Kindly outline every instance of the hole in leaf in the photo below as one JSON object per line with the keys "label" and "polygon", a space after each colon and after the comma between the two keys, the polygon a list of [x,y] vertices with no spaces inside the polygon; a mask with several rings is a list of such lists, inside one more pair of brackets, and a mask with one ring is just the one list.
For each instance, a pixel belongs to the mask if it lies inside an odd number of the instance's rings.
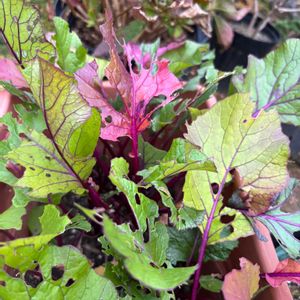
{"label": "hole in leaf", "polygon": [[222,215],[220,219],[223,224],[227,224],[232,222],[234,220],[235,216],[234,214],[234,216],[226,215]]}
{"label": "hole in leaf", "polygon": [[219,185],[216,183],[212,183],[211,185],[213,193],[216,194],[218,193],[219,189]]}
{"label": "hole in leaf", "polygon": [[32,170],[35,171],[35,168],[31,167],[28,167]]}
{"label": "hole in leaf", "polygon": [[112,121],[112,117],[110,115],[106,117],[105,118],[106,123],[111,123]]}
{"label": "hole in leaf", "polygon": [[4,281],[0,281],[0,285],[5,287],[6,286],[6,282]]}
{"label": "hole in leaf", "polygon": [[136,194],[135,197],[136,202],[139,206],[141,203],[141,202],[138,194]]}
{"label": "hole in leaf", "polygon": [[67,282],[65,286],[68,287],[75,283],[75,282],[71,277]]}
{"label": "hole in leaf", "polygon": [[27,270],[29,271],[26,271],[24,278],[26,284],[32,286],[30,287],[36,288],[43,280],[42,274],[39,272],[31,270]]}
{"label": "hole in leaf", "polygon": [[51,272],[51,276],[52,280],[56,281],[63,277],[64,271],[64,266],[62,265],[59,265],[52,267]]}
{"label": "hole in leaf", "polygon": [[47,177],[51,177],[51,174],[47,173],[44,175]]}
{"label": "hole in leaf", "polygon": [[247,121],[247,119],[245,119],[244,118],[243,123],[246,123]]}
{"label": "hole in leaf", "polygon": [[46,159],[50,161],[51,159],[51,157],[49,156],[45,156],[45,160]]}
{"label": "hole in leaf", "polygon": [[159,268],[152,262],[149,263],[150,265],[151,266],[154,268]]}

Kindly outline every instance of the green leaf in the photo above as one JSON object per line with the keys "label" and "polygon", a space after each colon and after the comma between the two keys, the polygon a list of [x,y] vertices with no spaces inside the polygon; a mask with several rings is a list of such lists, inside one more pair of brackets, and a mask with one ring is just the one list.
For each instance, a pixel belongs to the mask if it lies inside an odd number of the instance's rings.
{"label": "green leaf", "polygon": [[268,229],[274,236],[285,251],[293,258],[298,259],[300,255],[300,242],[294,235],[295,232],[299,231],[300,226],[299,223],[300,215],[300,211],[293,212],[289,213],[284,211],[284,203],[288,202],[291,198],[295,196],[297,192],[296,188],[300,182],[293,178],[291,178],[287,187],[280,193],[277,196],[274,200],[274,206],[269,209],[268,211],[263,214],[254,217],[254,219],[259,221],[265,225]]}
{"label": "green leaf", "polygon": [[3,34],[6,42],[13,51],[20,65],[25,65],[38,54],[41,57],[48,59],[54,55],[54,47],[46,41],[40,24],[38,11],[23,0],[17,0],[13,1],[3,1],[0,11],[0,30]]}
{"label": "green leaf", "polygon": [[144,164],[145,168],[147,168],[156,164],[165,156],[166,152],[157,148],[156,148],[149,143],[145,141],[144,141],[142,137],[139,137],[139,151],[140,157],[142,160]]}
{"label": "green leaf", "polygon": [[[253,197],[259,197],[262,204],[268,203],[270,205],[273,196],[277,194],[285,185],[288,177],[286,169],[288,154],[288,140],[281,132],[280,120],[276,111],[263,112],[254,119],[252,113],[254,104],[250,101],[247,95],[234,95],[220,102],[203,115],[198,117],[192,124],[187,126],[188,131],[185,136],[188,141],[200,148],[204,155],[212,157],[218,171],[217,173],[198,171],[188,171],[184,187],[184,205],[206,211],[205,221],[211,211],[215,195],[210,183],[214,183],[218,188],[231,180],[231,171],[235,170],[243,183],[240,188],[247,192]],[[236,239],[251,234],[252,230],[250,225],[240,212],[227,208],[222,210],[222,201],[218,205],[212,227],[209,243],[213,243],[222,240]],[[228,215],[232,221],[231,224],[222,223],[221,215]],[[200,227],[201,231],[205,227]]]}
{"label": "green leaf", "polygon": [[165,54],[162,56],[170,61],[169,68],[171,72],[178,76],[180,75],[183,70],[189,67],[200,65],[202,61],[203,54],[207,52],[208,48],[208,44],[201,44],[191,41],[187,40],[183,46],[177,49],[172,50],[165,53]]}
{"label": "green leaf", "polygon": [[92,228],[90,223],[87,221],[85,217],[79,214],[76,215],[71,219],[72,223],[68,225],[67,229],[77,229],[82,230],[86,232],[92,231],[91,230]]}
{"label": "green leaf", "polygon": [[201,287],[207,290],[215,293],[219,293],[221,291],[223,282],[219,279],[211,275],[202,275],[200,278],[200,283]]}
{"label": "green leaf", "polygon": [[64,216],[60,216],[60,212],[59,211],[56,207],[55,205],[49,204],[44,207],[44,210],[42,215],[39,219],[41,224],[41,235],[46,235],[55,232],[55,234],[60,234],[64,232],[67,225],[71,223],[70,219],[65,215]]}
{"label": "green leaf", "polygon": [[58,17],[54,17],[55,34],[53,38],[56,42],[56,47],[58,55],[58,63],[62,69],[68,72],[73,73],[77,71],[80,68],[84,66],[86,60],[86,56],[87,52],[76,33],[70,32],[68,23],[63,19]]}
{"label": "green leaf", "polygon": [[[147,227],[147,217],[152,224],[154,219],[158,214],[158,208],[156,203],[148,198],[143,194],[138,191],[138,186],[133,182],[129,180],[127,176],[129,171],[129,166],[124,158],[116,158],[111,161],[111,168],[109,178],[113,184],[117,187],[119,191],[123,193],[127,198],[130,206],[135,216],[140,229],[144,232]],[[136,197],[140,198],[139,199],[139,205],[137,202]]]}
{"label": "green leaf", "polygon": [[[118,299],[117,293],[113,285],[108,279],[98,276],[89,264],[85,257],[74,248],[66,247],[47,246],[39,253],[36,259],[39,266],[43,281],[34,288],[23,281],[24,274],[21,274],[21,278],[15,278],[11,277],[3,271],[0,272],[0,279],[6,283],[0,286],[0,293],[1,299],[8,300],[14,295],[14,299],[51,299],[49,300],[63,299],[68,300],[80,298],[79,299],[97,300],[101,299],[105,300]],[[57,268],[62,271],[62,277],[57,280],[52,279],[52,272],[53,268]],[[74,281],[71,285],[68,285],[71,279]]]}
{"label": "green leaf", "polygon": [[225,241],[220,243],[216,243],[208,246],[206,249],[205,257],[205,261],[210,261],[208,260],[215,261],[223,261],[227,260],[232,250],[236,248],[238,245],[238,240],[233,240],[235,241]]}
{"label": "green leaf", "polygon": [[24,207],[16,207],[12,206],[10,207],[2,213],[0,215],[0,228],[1,230],[14,229],[20,230],[22,227],[22,216],[25,215],[26,211]]}
{"label": "green leaf", "polygon": [[139,174],[143,177],[144,181],[150,183],[150,182],[162,180],[167,177],[175,175],[181,172],[184,172],[190,170],[204,170],[214,172],[215,168],[213,162],[196,147],[182,139],[178,138],[178,139],[173,140],[172,144],[169,150],[159,164],[149,168],[149,169],[140,171]]}
{"label": "green leaf", "polygon": [[139,20],[134,20],[130,22],[124,28],[120,30],[119,29],[118,36],[119,36],[125,39],[126,42],[132,41],[142,32],[145,27],[146,24],[143,21]]}
{"label": "green leaf", "polygon": [[[36,198],[46,198],[49,193],[65,193],[72,191],[80,194],[85,190],[83,186],[83,181],[87,179],[91,172],[95,162],[95,160],[91,157],[98,138],[101,119],[100,121],[99,113],[91,109],[86,102],[82,100],[76,88],[74,79],[66,75],[59,69],[41,59],[33,61],[29,67],[24,71],[25,76],[28,81],[36,101],[42,111],[46,126],[49,138],[42,134],[35,131],[27,130],[22,130],[25,134],[25,138],[20,146],[19,135],[21,129],[12,126],[8,129],[12,135],[9,142],[14,144],[12,151],[7,154],[6,158],[10,159],[26,168],[24,175],[15,185],[32,189],[28,194]],[[15,122],[11,124],[16,126]]]}
{"label": "green leaf", "polygon": [[124,263],[128,271],[134,278],[138,280],[144,285],[154,289],[165,290],[172,289],[186,281],[193,273],[195,271],[195,267],[182,268],[163,268],[162,265],[165,259],[167,243],[165,241],[168,237],[166,229],[163,229],[164,225],[157,223],[152,229],[150,236],[151,238],[153,235],[153,240],[146,243],[144,242],[143,233],[140,231],[132,232],[128,224],[116,225],[105,216],[104,215],[103,222],[104,234],[107,239],[115,250],[123,256],[126,257]]}
{"label": "green leaf", "polygon": [[50,205],[50,204],[45,206],[42,216],[39,218],[40,220],[42,232],[39,236],[30,237],[26,238],[22,238],[7,242],[0,243],[0,255],[3,255],[5,263],[7,265],[20,270],[21,272],[26,270],[34,265],[33,262],[38,256],[41,249],[46,245],[55,237],[65,231],[67,225],[71,222],[67,216],[60,216],[58,209],[54,205]]}
{"label": "green leaf", "polygon": [[300,125],[300,41],[297,39],[289,39],[274,51],[270,53],[263,59],[259,59],[252,56],[249,57],[247,72],[245,78],[236,77],[233,81],[239,92],[249,92],[251,100],[255,102],[255,107],[254,111],[257,113],[261,110],[266,110],[272,108],[276,108],[283,123],[291,123],[295,125]]}

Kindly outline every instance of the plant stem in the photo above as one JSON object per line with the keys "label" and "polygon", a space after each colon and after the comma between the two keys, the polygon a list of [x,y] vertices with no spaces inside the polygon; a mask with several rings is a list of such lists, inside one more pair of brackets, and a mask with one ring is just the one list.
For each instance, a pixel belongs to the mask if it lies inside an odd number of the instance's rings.
{"label": "plant stem", "polygon": [[137,128],[136,119],[137,118],[133,117],[131,125],[131,129],[132,147],[133,165],[133,171],[134,175],[138,172],[139,168],[139,164],[138,149],[138,132]]}
{"label": "plant stem", "polygon": [[90,198],[91,201],[93,206],[98,208],[101,207],[106,208],[104,209],[109,209],[109,205],[105,202],[104,201],[95,189],[94,189],[89,183],[87,187]]}
{"label": "plant stem", "polygon": [[[208,242],[210,229],[212,224],[217,206],[219,201],[221,197],[222,191],[226,182],[227,175],[229,174],[231,168],[227,168],[221,183],[219,187],[218,193],[216,195],[213,199],[213,205],[209,215],[205,229],[202,238],[201,246],[200,246],[197,264],[198,268],[195,273],[192,291],[192,296],[191,300],[197,300],[197,293],[199,285],[199,281],[203,265],[204,258],[207,245]],[[233,157],[232,162],[234,158],[235,157]]]}

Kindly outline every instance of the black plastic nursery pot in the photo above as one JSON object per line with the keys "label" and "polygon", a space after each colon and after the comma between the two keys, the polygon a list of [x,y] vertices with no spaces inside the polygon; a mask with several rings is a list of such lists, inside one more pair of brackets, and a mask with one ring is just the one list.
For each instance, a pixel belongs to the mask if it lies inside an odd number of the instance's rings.
{"label": "black plastic nursery pot", "polygon": [[[237,66],[247,67],[248,55],[253,55],[259,58],[263,58],[265,56],[276,47],[280,40],[280,35],[278,31],[269,23],[265,27],[261,32],[261,36],[265,38],[255,39],[236,31],[235,29],[233,42],[230,48],[224,51],[216,42],[216,37],[215,32],[211,41],[211,45],[215,50],[216,56],[215,61],[215,65],[217,69],[224,71],[231,71]],[[252,14],[249,14],[239,22],[234,22],[233,25],[235,28],[239,27],[247,29],[252,19]],[[255,25],[256,29],[261,23],[264,20],[258,17]]]}

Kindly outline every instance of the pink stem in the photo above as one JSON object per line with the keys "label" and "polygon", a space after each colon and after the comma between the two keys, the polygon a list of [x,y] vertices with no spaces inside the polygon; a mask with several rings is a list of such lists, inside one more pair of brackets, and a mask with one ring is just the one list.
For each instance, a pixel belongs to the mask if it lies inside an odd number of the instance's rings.
{"label": "pink stem", "polygon": [[131,127],[132,148],[133,164],[133,170],[134,176],[139,170],[139,166],[138,147],[138,133],[136,121],[136,120],[135,116],[132,120]]}
{"label": "pink stem", "polygon": [[227,175],[228,175],[230,171],[229,167],[225,173],[219,188],[218,192],[213,200],[213,205],[209,215],[205,229],[202,238],[201,246],[200,246],[197,264],[198,268],[195,273],[192,291],[192,296],[191,300],[197,300],[197,294],[199,285],[199,281],[203,265],[204,258],[207,245],[208,242],[210,229],[213,221],[216,209],[222,193],[222,191],[226,182]]}

